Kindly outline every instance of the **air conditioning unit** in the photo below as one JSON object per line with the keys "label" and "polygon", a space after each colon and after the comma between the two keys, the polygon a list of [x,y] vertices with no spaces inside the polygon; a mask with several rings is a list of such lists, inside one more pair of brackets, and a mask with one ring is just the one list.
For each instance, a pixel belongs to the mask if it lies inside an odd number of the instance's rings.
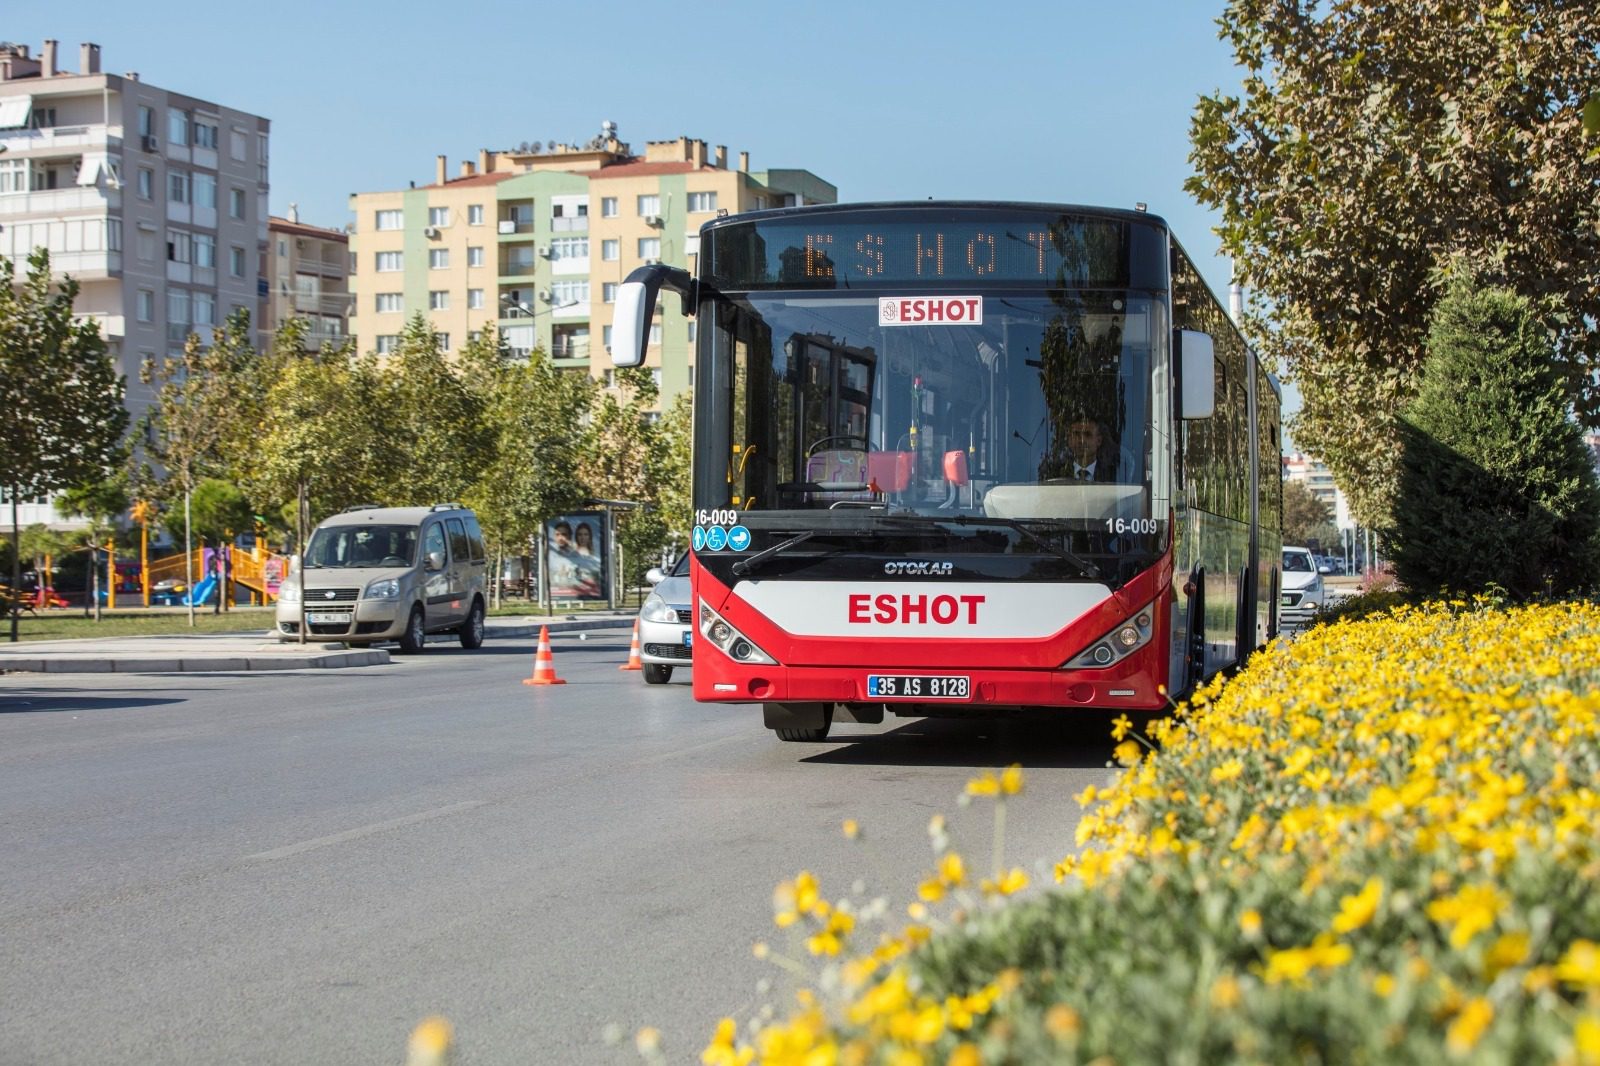
{"label": "air conditioning unit", "polygon": [[644,217],[643,221],[648,226],[658,228],[664,225],[661,215],[649,215]]}
{"label": "air conditioning unit", "polygon": [[552,259],[556,258],[555,252],[553,248],[547,246],[538,249],[538,254],[541,258],[548,259]]}
{"label": "air conditioning unit", "polygon": [[436,227],[430,226],[424,228],[423,232],[425,237],[431,239],[436,239],[440,237],[441,233],[440,229]]}
{"label": "air conditioning unit", "polygon": [[498,233],[503,234],[512,234],[516,233],[516,222],[513,220],[501,220],[498,224]]}
{"label": "air conditioning unit", "polygon": [[141,146],[144,151],[151,152],[157,151],[159,147],[159,141],[156,136],[147,134],[141,136]]}
{"label": "air conditioning unit", "polygon": [[645,265],[658,265],[662,262],[660,258],[646,258],[644,261]]}
{"label": "air conditioning unit", "polygon": [[538,295],[541,302],[549,303],[553,301],[553,293],[549,290],[541,290]]}

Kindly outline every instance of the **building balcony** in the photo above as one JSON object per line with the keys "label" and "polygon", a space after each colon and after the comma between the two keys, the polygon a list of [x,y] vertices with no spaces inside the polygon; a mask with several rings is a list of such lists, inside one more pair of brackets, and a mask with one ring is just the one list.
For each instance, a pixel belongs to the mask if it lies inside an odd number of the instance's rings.
{"label": "building balcony", "polygon": [[534,276],[539,268],[537,262],[507,262],[500,267],[500,277],[506,279],[520,279]]}
{"label": "building balcony", "polygon": [[580,359],[585,360],[589,359],[591,345],[588,338],[577,338],[557,337],[552,341],[549,354],[556,359]]}
{"label": "building balcony", "polygon": [[50,253],[50,265],[53,274],[67,274],[80,281],[102,280],[122,276],[121,251],[59,251],[52,249]]}
{"label": "building balcony", "polygon": [[66,151],[89,149],[121,150],[122,146],[122,127],[118,125],[79,125],[75,126],[60,126],[42,129],[13,129],[0,131],[0,144],[9,152],[31,152],[37,150]]}
{"label": "building balcony", "polygon": [[296,312],[343,315],[351,309],[352,300],[349,293],[323,293],[319,294],[293,293],[293,305]]}
{"label": "building balcony", "polygon": [[498,223],[497,233],[502,236],[512,236],[520,234],[533,234],[537,228],[534,220],[530,218],[501,218]]}
{"label": "building balcony", "polygon": [[561,233],[583,233],[588,231],[588,219],[586,215],[576,217],[558,217],[550,219],[550,228],[552,232]]}
{"label": "building balcony", "polygon": [[95,215],[121,210],[121,190],[83,186],[0,195],[0,217],[13,218],[32,216]]}

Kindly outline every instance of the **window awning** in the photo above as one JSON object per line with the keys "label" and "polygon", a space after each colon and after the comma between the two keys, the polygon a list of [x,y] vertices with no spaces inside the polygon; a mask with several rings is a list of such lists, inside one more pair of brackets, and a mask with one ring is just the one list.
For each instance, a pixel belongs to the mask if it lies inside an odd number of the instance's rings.
{"label": "window awning", "polygon": [[19,95],[0,98],[0,129],[22,128],[27,125],[31,109],[32,95]]}
{"label": "window awning", "polygon": [[85,152],[77,174],[76,185],[81,186],[94,186],[98,184],[98,179],[103,169],[109,173],[106,152]]}

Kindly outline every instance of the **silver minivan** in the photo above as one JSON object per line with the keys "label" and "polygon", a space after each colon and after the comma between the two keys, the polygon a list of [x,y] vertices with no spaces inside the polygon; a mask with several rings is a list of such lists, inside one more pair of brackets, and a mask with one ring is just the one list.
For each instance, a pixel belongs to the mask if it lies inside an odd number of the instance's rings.
{"label": "silver minivan", "polygon": [[394,508],[356,507],[324,520],[311,534],[303,557],[280,587],[276,613],[276,635],[280,641],[298,641],[303,607],[308,640],[352,643],[398,642],[401,653],[421,652],[427,633],[458,633],[461,645],[471,650],[482,645],[486,604],[486,555],[481,530],[474,513],[458,504],[440,504],[430,507]]}

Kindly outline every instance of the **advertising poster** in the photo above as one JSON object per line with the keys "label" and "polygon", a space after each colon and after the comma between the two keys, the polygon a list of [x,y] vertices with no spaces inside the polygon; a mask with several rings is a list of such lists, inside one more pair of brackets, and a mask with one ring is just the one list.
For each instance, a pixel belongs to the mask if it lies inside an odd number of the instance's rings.
{"label": "advertising poster", "polygon": [[606,600],[608,595],[607,551],[604,541],[605,522],[602,513],[582,513],[554,518],[545,527],[546,558],[550,597],[554,600]]}

